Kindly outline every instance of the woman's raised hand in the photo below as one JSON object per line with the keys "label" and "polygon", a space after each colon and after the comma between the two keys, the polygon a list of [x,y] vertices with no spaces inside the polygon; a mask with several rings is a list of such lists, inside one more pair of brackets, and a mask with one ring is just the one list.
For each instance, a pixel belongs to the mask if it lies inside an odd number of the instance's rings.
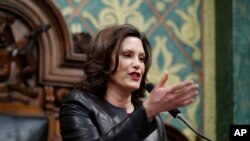
{"label": "woman's raised hand", "polygon": [[161,112],[168,111],[181,107],[185,106],[193,102],[194,101],[194,97],[198,94],[198,89],[199,85],[195,83],[191,80],[182,82],[177,84],[166,87],[163,85],[167,82],[169,74],[165,72],[162,78],[159,82],[159,83],[155,85],[154,89],[151,92],[148,98],[144,101],[143,105],[146,111],[149,120],[152,120],[155,116]]}

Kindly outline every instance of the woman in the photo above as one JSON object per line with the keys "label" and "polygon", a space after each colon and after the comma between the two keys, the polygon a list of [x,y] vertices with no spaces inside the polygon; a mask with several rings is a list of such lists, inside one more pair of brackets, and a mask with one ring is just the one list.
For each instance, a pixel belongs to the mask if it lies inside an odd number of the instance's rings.
{"label": "woman", "polygon": [[165,73],[160,81],[155,87],[145,101],[140,100],[145,97],[144,92],[146,82],[146,78],[151,61],[150,45],[146,37],[138,31],[138,29],[130,25],[114,25],[104,29],[98,33],[90,45],[86,63],[84,68],[85,76],[80,89],[73,90],[65,99],[60,110],[60,124],[61,134],[64,141],[91,141],[96,140],[123,141],[134,141],[145,140],[156,141],[158,140],[163,141],[167,140],[164,125],[158,115],[160,112],[167,111],[190,104],[197,93],[198,85],[192,81],[188,81],[165,88],[164,85],[168,78],[168,73]]}

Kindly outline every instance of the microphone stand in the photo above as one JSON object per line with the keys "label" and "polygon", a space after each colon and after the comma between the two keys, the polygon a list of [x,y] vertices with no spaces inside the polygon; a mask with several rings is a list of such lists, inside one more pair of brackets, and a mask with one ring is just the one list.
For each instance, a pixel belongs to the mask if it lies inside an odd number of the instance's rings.
{"label": "microphone stand", "polygon": [[198,132],[189,125],[186,121],[187,120],[184,120],[181,116],[181,114],[177,114],[177,116],[175,116],[179,119],[187,126],[195,133],[200,137],[208,141],[212,141],[212,140],[206,137]]}

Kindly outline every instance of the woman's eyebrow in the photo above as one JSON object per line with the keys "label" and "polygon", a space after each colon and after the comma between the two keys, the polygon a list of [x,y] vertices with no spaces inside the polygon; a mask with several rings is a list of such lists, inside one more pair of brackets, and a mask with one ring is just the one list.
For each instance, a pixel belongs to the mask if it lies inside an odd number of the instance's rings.
{"label": "woman's eyebrow", "polygon": [[[132,53],[137,52],[132,49],[121,49],[120,52],[122,53],[127,52]],[[144,52],[139,52],[139,56],[141,56],[145,57],[146,55],[146,53]]]}
{"label": "woman's eyebrow", "polygon": [[147,55],[143,52],[139,53],[139,55],[141,55],[145,56]]}

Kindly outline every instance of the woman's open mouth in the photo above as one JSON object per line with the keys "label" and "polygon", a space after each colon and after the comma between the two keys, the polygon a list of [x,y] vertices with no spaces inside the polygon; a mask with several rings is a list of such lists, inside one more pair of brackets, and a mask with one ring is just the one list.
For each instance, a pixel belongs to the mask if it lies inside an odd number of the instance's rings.
{"label": "woman's open mouth", "polygon": [[140,73],[136,72],[132,72],[131,74],[130,72],[130,77],[131,75],[132,79],[136,81],[140,80],[140,75],[141,77]]}

